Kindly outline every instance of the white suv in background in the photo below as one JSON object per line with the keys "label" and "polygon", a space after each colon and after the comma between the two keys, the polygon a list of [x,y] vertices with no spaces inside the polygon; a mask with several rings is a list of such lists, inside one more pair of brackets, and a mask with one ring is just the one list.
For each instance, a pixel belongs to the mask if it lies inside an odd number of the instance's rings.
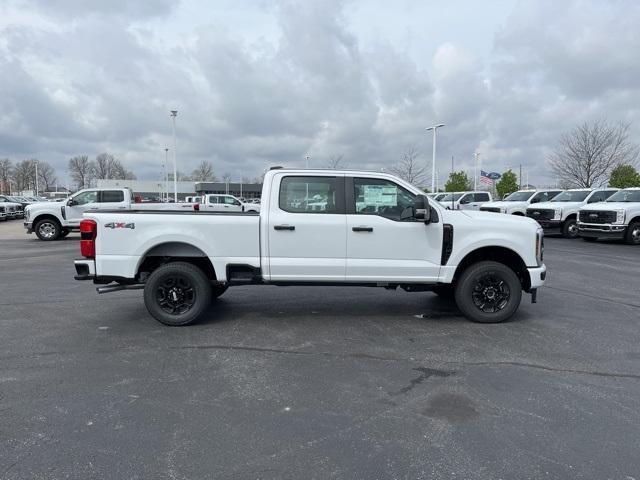
{"label": "white suv in background", "polygon": [[561,233],[566,238],[576,238],[578,234],[577,215],[580,208],[585,205],[603,202],[619,190],[611,187],[607,189],[573,189],[567,190],[559,194],[550,201],[539,203],[534,206],[527,208],[526,215],[535,220],[541,225],[546,233]]}
{"label": "white suv in background", "polygon": [[472,191],[470,192],[456,192],[450,193],[440,199],[439,203],[447,209],[454,210],[478,210],[483,203],[491,202],[492,198],[490,193],[485,191]]}
{"label": "white suv in background", "polygon": [[545,189],[543,190],[520,190],[510,194],[504,200],[483,204],[479,210],[483,211],[510,214],[522,216],[526,216],[526,210],[530,205],[549,201],[563,191],[560,189]]}

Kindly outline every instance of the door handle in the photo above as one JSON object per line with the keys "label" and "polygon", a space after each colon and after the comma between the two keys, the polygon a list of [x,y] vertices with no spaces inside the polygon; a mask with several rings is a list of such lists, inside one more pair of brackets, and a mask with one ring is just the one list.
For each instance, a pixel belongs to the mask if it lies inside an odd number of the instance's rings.
{"label": "door handle", "polygon": [[360,226],[362,227],[352,227],[352,231],[357,232],[373,232],[373,227],[364,227]]}
{"label": "door handle", "polygon": [[276,225],[275,224],[274,229],[279,231],[283,230],[287,230],[291,231],[295,230],[295,226],[289,225]]}

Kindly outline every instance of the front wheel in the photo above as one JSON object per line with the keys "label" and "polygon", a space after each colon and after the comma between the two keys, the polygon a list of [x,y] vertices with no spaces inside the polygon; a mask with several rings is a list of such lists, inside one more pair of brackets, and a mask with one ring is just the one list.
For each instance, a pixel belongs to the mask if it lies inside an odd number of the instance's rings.
{"label": "front wheel", "polygon": [[40,240],[45,241],[51,241],[55,240],[60,237],[61,228],[60,224],[55,220],[49,218],[45,218],[37,222],[34,229],[36,235]]}
{"label": "front wheel", "polygon": [[210,282],[202,270],[186,262],[173,262],[161,266],[151,274],[145,285],[144,292],[144,300],[146,308],[155,319],[168,326],[183,326],[194,322],[204,311],[210,303],[212,298],[212,290]]}
{"label": "front wheel", "polygon": [[455,300],[462,313],[469,319],[475,322],[486,323],[497,323],[505,321],[512,317],[518,308],[521,300],[522,292],[520,281],[514,271],[505,265],[497,262],[489,261],[483,261],[471,266],[464,271],[457,283],[455,291]]}
{"label": "front wheel", "polygon": [[569,219],[564,222],[564,224],[562,229],[562,233],[565,238],[573,239],[578,236],[578,227],[576,219]]}
{"label": "front wheel", "polygon": [[625,236],[625,240],[627,244],[640,245],[640,222],[636,221],[628,225],[627,231]]}

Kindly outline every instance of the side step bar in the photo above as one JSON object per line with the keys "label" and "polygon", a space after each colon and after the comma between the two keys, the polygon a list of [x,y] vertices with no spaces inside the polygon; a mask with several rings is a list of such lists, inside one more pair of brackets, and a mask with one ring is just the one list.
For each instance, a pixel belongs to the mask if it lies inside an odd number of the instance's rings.
{"label": "side step bar", "polygon": [[101,287],[97,287],[96,290],[98,294],[102,294],[107,293],[123,290],[137,290],[142,289],[146,286],[143,284],[133,284],[129,285],[117,284],[115,285],[109,285]]}

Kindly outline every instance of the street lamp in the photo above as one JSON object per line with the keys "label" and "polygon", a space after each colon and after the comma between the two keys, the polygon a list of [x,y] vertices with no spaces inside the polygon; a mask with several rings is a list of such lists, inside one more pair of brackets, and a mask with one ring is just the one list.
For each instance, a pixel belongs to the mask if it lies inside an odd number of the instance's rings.
{"label": "street lamp", "polygon": [[172,119],[173,141],[173,147],[174,145],[173,153],[173,157],[174,177],[173,181],[174,185],[174,202],[176,203],[178,202],[177,193],[177,175],[176,152],[176,130],[175,123],[177,114],[177,110],[171,110],[170,115]]}
{"label": "street lamp", "polygon": [[432,162],[432,187],[431,189],[432,193],[435,193],[436,185],[435,186],[436,166],[436,132],[438,128],[446,126],[443,124],[438,124],[433,126],[426,128],[427,131],[433,130],[433,139]]}
{"label": "street lamp", "polygon": [[475,160],[474,165],[474,191],[477,190],[477,180],[478,168],[478,164],[479,152],[475,152],[474,155]]}

